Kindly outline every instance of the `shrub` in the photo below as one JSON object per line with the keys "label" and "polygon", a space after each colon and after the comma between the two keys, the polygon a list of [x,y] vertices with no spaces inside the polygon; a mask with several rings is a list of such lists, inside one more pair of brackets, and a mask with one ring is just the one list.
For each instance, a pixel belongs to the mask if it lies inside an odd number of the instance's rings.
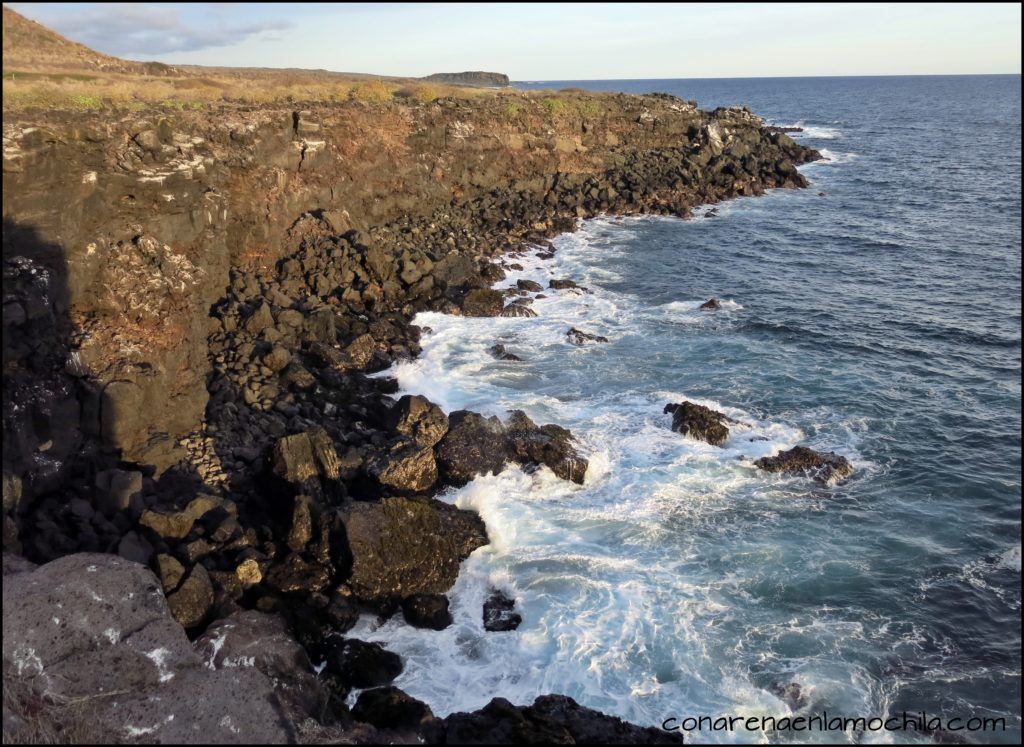
{"label": "shrub", "polygon": [[358,83],[351,87],[349,91],[349,100],[358,101],[379,103],[389,101],[392,97],[392,91],[387,84],[379,80],[372,80]]}
{"label": "shrub", "polygon": [[555,115],[563,111],[566,107],[566,103],[562,100],[549,97],[541,100],[542,107],[551,115]]}

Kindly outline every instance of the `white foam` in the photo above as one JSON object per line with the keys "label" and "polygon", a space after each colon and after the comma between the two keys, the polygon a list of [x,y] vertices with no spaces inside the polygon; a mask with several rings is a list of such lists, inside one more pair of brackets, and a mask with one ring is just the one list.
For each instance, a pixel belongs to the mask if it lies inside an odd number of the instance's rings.
{"label": "white foam", "polygon": [[[379,626],[375,618],[364,616],[349,635],[382,643],[402,656],[406,667],[394,684],[431,705],[437,715],[480,708],[496,695],[522,705],[547,692],[565,693],[585,704],[641,724],[656,725],[671,713],[785,713],[788,707],[746,678],[744,638],[787,634],[754,605],[736,609],[737,600],[745,598],[751,580],[704,563],[707,542],[740,517],[749,531],[776,521],[780,511],[791,510],[795,486],[782,491],[751,466],[752,460],[806,441],[802,430],[725,402],[641,384],[606,390],[591,385],[593,377],[620,364],[623,347],[635,343],[646,319],[684,321],[727,320],[744,306],[729,298],[718,313],[697,311],[706,298],[679,299],[657,306],[601,286],[617,279],[607,260],[633,252],[639,222],[658,218],[597,219],[586,222],[578,233],[557,237],[555,258],[541,261],[530,251],[509,260],[522,266],[494,285],[504,289],[525,278],[542,284],[545,297],[532,301],[537,318],[471,318],[422,313],[414,321],[433,330],[422,337],[422,356],[392,368],[402,393],[422,393],[448,411],[465,408],[503,417],[508,409],[522,409],[538,423],[555,422],[572,429],[590,463],[584,486],[557,479],[547,467],[531,472],[516,467],[480,478],[440,498],[480,513],[492,542],[467,559],[449,596],[454,624],[442,631],[426,631],[406,625],[399,615]],[[663,405],[685,399],[713,408],[736,420],[723,448],[674,434]],[[804,663],[803,679],[852,712],[869,712],[857,667],[824,659]],[[513,595],[525,621],[516,632],[485,633],[481,606],[494,587]],[[800,628],[837,640],[857,634],[842,622],[816,618],[799,622]],[[736,549],[750,568],[770,567],[778,550],[740,541]],[[565,336],[569,326],[609,337],[610,343],[574,347]],[[496,361],[487,349],[499,342],[524,359],[519,362]],[[554,278],[572,278],[593,293],[547,289]],[[701,739],[746,739],[745,733],[701,735]],[[744,620],[738,640],[735,620]]]}

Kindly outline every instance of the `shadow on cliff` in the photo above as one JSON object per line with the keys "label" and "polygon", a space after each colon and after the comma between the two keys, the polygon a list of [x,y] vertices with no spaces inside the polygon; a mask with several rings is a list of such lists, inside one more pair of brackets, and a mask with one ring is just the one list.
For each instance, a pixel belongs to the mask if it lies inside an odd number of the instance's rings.
{"label": "shadow on cliff", "polygon": [[[81,333],[71,317],[69,271],[64,247],[42,239],[33,227],[4,217],[3,225],[3,448],[5,549],[22,550],[30,559],[42,561],[78,550],[107,550],[116,544],[115,531],[104,533],[91,521],[93,512],[72,499],[91,500],[97,472],[118,460],[102,451],[100,437],[100,391],[86,377],[86,371],[75,350],[75,338]],[[24,548],[17,542],[20,533]]]}

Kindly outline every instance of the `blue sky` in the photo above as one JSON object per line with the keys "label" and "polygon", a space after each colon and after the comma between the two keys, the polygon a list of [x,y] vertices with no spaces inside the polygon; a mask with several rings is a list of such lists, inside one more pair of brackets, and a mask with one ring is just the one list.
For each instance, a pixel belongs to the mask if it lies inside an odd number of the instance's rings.
{"label": "blue sky", "polygon": [[368,3],[337,4],[9,3],[12,8],[102,52],[133,59],[212,65],[314,68],[402,76],[420,76],[440,71],[485,70],[504,72],[515,80],[921,74],[1021,73],[1021,6],[1017,4],[564,4],[460,4]]}

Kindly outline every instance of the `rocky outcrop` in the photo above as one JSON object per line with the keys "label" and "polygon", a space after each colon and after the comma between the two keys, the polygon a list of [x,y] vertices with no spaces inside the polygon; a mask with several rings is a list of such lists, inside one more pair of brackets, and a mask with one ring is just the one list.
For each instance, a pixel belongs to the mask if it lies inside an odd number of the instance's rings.
{"label": "rocky outcrop", "polygon": [[460,562],[476,549],[488,542],[483,523],[477,515],[435,500],[394,497],[371,503],[354,502],[343,522],[352,567],[346,585],[357,598],[370,601],[391,597],[401,598],[416,594],[444,594],[456,581]]}
{"label": "rocky outcrop", "polygon": [[721,447],[729,437],[729,430],[727,424],[734,421],[724,414],[711,409],[688,401],[680,403],[670,403],[665,406],[664,413],[672,413],[672,420],[671,429],[683,435]]}
{"label": "rocky outcrop", "polygon": [[547,465],[558,477],[582,484],[589,463],[576,452],[571,431],[552,424],[538,426],[521,411],[513,411],[506,425],[496,417],[487,418],[469,411],[458,411],[450,415],[448,433],[439,443],[436,451],[438,464],[446,479],[455,485],[464,484],[477,475],[500,473],[509,462],[527,466]]}
{"label": "rocky outcrop", "polygon": [[[41,704],[87,698],[88,712],[80,716],[87,724],[64,724],[68,730],[86,729],[92,738],[117,742],[140,738],[157,743],[194,742],[198,732],[206,742],[220,743],[286,742],[296,733],[272,679],[281,672],[270,665],[294,652],[294,642],[260,635],[259,651],[232,659],[220,648],[210,654],[209,640],[190,643],[183,630],[171,617],[156,577],[142,566],[107,554],[70,555],[34,569],[3,577],[3,654],[5,693],[31,681]],[[36,705],[35,718],[46,718],[46,706]],[[232,640],[228,651],[242,650]],[[5,741],[9,730],[5,715]]]}
{"label": "rocky outcrop", "polygon": [[487,706],[473,713],[455,713],[445,719],[446,744],[682,744],[684,737],[652,727],[639,727],[581,706],[572,699],[565,696],[548,695],[538,697],[531,706],[515,706],[503,698],[495,698]]}
{"label": "rocky outcrop", "polygon": [[854,468],[846,458],[833,452],[824,453],[802,446],[796,446],[789,450],[781,452],[775,456],[758,459],[754,463],[757,467],[768,472],[779,473],[790,475],[806,475],[821,483],[830,485],[844,480],[853,474]]}

